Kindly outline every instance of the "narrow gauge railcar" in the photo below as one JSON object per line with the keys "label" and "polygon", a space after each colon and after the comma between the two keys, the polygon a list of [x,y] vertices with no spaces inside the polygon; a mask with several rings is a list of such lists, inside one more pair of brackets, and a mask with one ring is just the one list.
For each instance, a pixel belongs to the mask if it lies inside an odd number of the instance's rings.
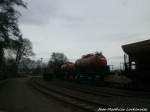
{"label": "narrow gauge railcar", "polygon": [[74,79],[76,74],[75,68],[75,64],[71,62],[67,62],[65,63],[61,66],[61,67],[64,77],[64,78],[69,79]]}
{"label": "narrow gauge railcar", "polygon": [[61,68],[64,74],[64,78],[71,79],[91,79],[96,80],[94,79],[99,78],[103,79],[104,75],[108,73],[109,71],[109,66],[107,65],[107,61],[105,57],[104,57],[102,53],[93,53],[95,54],[90,54],[84,55],[74,63],[70,62],[68,62],[62,65]]}
{"label": "narrow gauge railcar", "polygon": [[94,80],[95,78],[99,78],[103,79],[105,74],[107,74],[109,71],[109,66],[107,65],[107,61],[105,57],[102,53],[93,53],[95,54],[91,54],[83,55],[81,59],[78,59],[75,63],[76,70],[77,74],[77,78],[83,78],[81,77],[93,79]]}

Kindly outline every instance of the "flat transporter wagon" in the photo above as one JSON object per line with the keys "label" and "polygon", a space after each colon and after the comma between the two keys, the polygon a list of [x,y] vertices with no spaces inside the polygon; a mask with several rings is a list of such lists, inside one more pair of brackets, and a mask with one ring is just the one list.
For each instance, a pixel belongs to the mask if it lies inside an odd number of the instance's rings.
{"label": "flat transporter wagon", "polygon": [[91,54],[83,55],[81,59],[79,59],[75,62],[76,72],[77,75],[76,76],[77,79],[79,79],[83,78],[95,80],[96,79],[103,79],[105,74],[107,74],[109,71],[109,66],[107,65],[107,61],[105,57],[104,57],[102,53],[93,53],[95,54]]}

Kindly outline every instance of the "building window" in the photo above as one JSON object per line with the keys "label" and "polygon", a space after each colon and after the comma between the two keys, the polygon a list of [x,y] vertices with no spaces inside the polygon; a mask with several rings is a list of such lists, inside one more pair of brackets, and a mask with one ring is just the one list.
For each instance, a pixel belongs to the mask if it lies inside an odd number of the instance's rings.
{"label": "building window", "polygon": [[134,70],[136,69],[136,65],[135,61],[132,61],[131,64],[131,69]]}

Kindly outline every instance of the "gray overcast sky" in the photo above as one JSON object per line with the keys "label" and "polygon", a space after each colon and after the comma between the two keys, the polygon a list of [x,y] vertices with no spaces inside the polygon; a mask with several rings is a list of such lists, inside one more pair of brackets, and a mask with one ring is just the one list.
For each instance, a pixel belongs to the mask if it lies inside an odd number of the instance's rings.
{"label": "gray overcast sky", "polygon": [[29,38],[33,43],[34,51],[36,54],[36,58],[40,58],[42,57],[48,59],[50,56],[51,52],[62,52],[66,54],[68,58],[75,60],[76,59],[87,53],[91,53],[97,51],[102,51],[104,55],[108,58],[109,63],[115,64],[121,61],[121,56],[123,56],[123,52],[121,48],[122,44],[148,39],[150,36],[150,0],[27,0],[28,6],[28,10],[22,10],[21,8],[22,16],[20,19],[20,27],[25,38]]}

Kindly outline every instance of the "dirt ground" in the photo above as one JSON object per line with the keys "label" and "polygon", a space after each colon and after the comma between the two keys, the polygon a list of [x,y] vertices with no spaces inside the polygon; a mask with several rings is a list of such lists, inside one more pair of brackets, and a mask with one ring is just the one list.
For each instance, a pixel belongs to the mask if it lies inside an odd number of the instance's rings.
{"label": "dirt ground", "polygon": [[76,110],[68,105],[62,104],[62,103],[55,100],[56,99],[47,98],[42,95],[35,90],[29,87],[26,82],[27,82],[28,79],[26,78],[13,78],[15,79],[10,79],[4,84],[0,87],[0,112],[76,112],[79,110]]}

